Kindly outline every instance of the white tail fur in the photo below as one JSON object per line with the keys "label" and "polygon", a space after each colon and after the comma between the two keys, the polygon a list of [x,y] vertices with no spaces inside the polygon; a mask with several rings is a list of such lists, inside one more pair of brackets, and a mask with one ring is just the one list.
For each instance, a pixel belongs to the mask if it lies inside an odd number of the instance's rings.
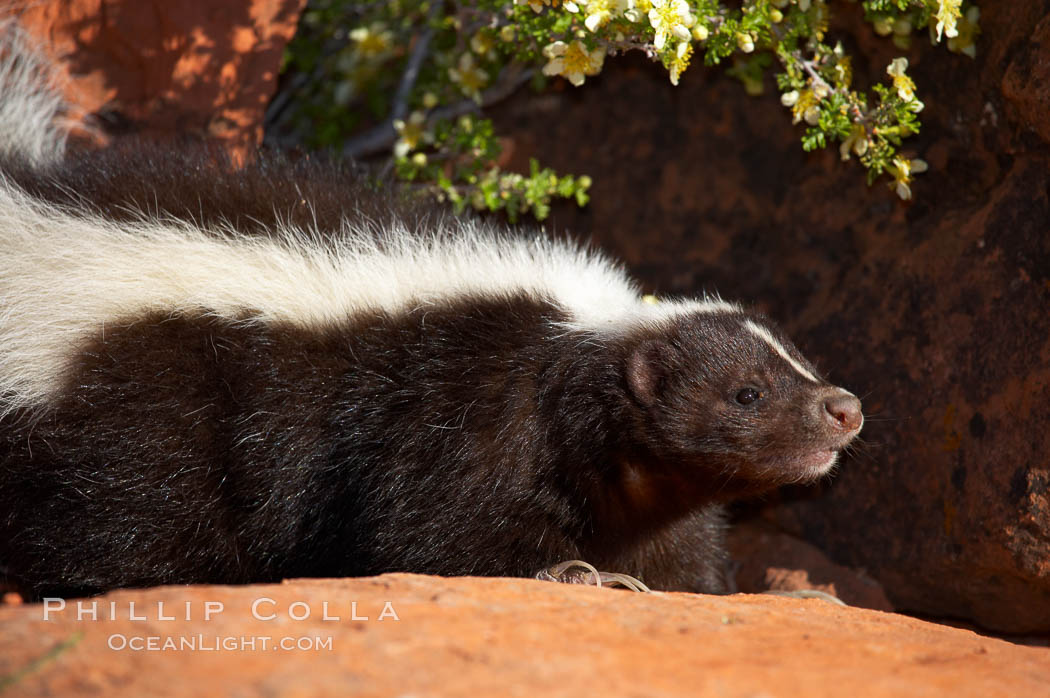
{"label": "white tail fur", "polygon": [[65,151],[69,126],[62,117],[69,111],[59,91],[59,74],[55,66],[42,55],[15,20],[0,20],[0,156],[19,157],[35,164],[43,164],[61,159]]}

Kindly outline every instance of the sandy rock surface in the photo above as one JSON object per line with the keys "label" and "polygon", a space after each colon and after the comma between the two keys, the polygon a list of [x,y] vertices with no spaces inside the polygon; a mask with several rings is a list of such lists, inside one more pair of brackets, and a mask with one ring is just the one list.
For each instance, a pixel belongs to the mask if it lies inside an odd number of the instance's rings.
{"label": "sandy rock surface", "polygon": [[[279,585],[174,587],[116,592],[83,602],[85,613],[94,605],[99,620],[77,619],[77,602],[50,602],[47,621],[42,603],[0,607],[0,682],[13,695],[185,696],[436,695],[807,696],[1046,696],[1050,696],[1050,650],[1017,645],[897,615],[832,605],[824,601],[741,595],[722,597],[681,594],[650,595],[524,580],[386,575],[372,579],[300,580]],[[162,649],[167,638],[212,649]],[[285,637],[312,649],[274,648]],[[243,648],[254,637],[255,649]]]}

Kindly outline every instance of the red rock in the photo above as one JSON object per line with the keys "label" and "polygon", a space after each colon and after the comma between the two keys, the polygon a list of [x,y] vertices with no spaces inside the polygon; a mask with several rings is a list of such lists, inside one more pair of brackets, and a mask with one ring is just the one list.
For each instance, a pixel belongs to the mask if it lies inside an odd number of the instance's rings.
{"label": "red rock", "polygon": [[1012,108],[1016,110],[1015,119],[1023,127],[1035,131],[1044,142],[1050,143],[1050,119],[1046,118],[1050,110],[1050,60],[1046,60],[1050,53],[1050,16],[1045,16],[1034,28],[1027,45],[1013,55],[1003,77],[1002,92]]}
{"label": "red rock", "polygon": [[234,3],[188,2],[176,3],[153,0],[46,0],[5,5],[5,12],[18,16],[20,22],[65,69],[69,76],[68,98],[89,114],[102,113],[98,122],[103,131],[132,132],[155,138],[187,137],[220,141],[242,155],[261,142],[263,112],[273,93],[285,43],[293,36],[304,0],[257,0]]}
{"label": "red rock", "polygon": [[[954,695],[987,697],[1050,696],[1050,650],[1021,646],[901,616],[833,605],[823,601],[740,595],[721,597],[681,594],[650,595],[523,580],[387,575],[368,579],[301,580],[281,585],[242,587],[177,587],[115,592],[95,600],[102,616],[114,604],[118,620],[76,620],[75,601],[45,622],[42,604],[0,609],[0,677],[16,676],[13,688],[18,696],[71,695],[139,696],[260,695],[286,696],[499,695],[777,696],[781,697]],[[132,638],[190,638],[211,648],[231,637],[310,638],[311,650],[246,649],[228,650],[131,650],[124,646]],[[159,620],[158,602],[164,602],[163,616],[184,615],[187,602],[195,619]],[[222,602],[224,610],[203,621],[205,602]],[[377,619],[388,601],[399,618]],[[351,602],[368,621],[349,620]],[[250,606],[260,598],[259,615],[273,620],[253,619]],[[324,602],[339,621],[322,620]],[[145,620],[129,621],[130,603]],[[310,609],[309,619],[292,620]]]}
{"label": "red rock", "polygon": [[737,591],[748,593],[760,593],[768,590],[781,591],[795,591],[813,589],[836,596],[849,605],[883,611],[894,610],[878,582],[865,574],[834,563],[816,547],[760,522],[748,522],[730,529],[729,548],[736,565],[735,579]]}

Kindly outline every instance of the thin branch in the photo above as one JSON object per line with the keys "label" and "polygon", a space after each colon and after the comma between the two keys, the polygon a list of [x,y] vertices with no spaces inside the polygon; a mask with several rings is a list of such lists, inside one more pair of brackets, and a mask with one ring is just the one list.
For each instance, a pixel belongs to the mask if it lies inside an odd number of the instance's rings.
{"label": "thin branch", "polygon": [[263,121],[264,129],[268,132],[277,124],[284,112],[301,89],[307,85],[319,81],[327,68],[327,60],[345,47],[350,40],[347,34],[341,37],[334,37],[327,40],[322,48],[320,57],[312,70],[308,73],[296,73],[289,82],[271,101],[266,110]]}
{"label": "thin branch", "polygon": [[430,8],[426,22],[426,28],[419,38],[408,60],[394,99],[391,119],[402,119],[406,116],[408,109],[408,98],[417,80],[422,64],[428,54],[430,44],[434,35],[433,22],[442,11],[444,2],[437,0]]}
{"label": "thin branch", "polygon": [[[468,99],[432,110],[428,115],[428,122],[443,119],[454,118],[461,115],[474,112],[505,99],[531,79],[534,73],[534,69],[525,69],[519,64],[511,64],[501,74],[497,83],[481,93],[481,103]],[[397,134],[392,117],[366,131],[348,140],[343,147],[342,154],[346,157],[354,159],[366,157],[390,149],[397,138]]]}
{"label": "thin branch", "polygon": [[597,43],[608,51],[621,54],[626,53],[632,50],[637,50],[642,52],[651,60],[657,58],[657,53],[652,43],[626,40],[627,39],[616,40],[597,37]]}
{"label": "thin branch", "polygon": [[[319,57],[313,69],[308,73],[297,72],[288,82],[271,100],[265,112],[263,122],[267,138],[270,138],[270,132],[282,118],[284,112],[301,89],[309,84],[318,82],[327,68],[328,60],[344,48],[351,41],[347,27],[352,24],[352,18],[363,14],[381,3],[377,1],[350,5],[333,21],[334,25],[343,25],[343,30],[336,32],[323,43]],[[295,138],[286,136],[281,138],[271,138],[277,143],[285,146],[293,144]]]}
{"label": "thin branch", "polygon": [[802,57],[800,52],[796,50],[791,55],[801,64],[803,68],[810,76],[814,83],[822,85],[831,93],[842,92],[840,89],[832,86],[816,71],[811,62]]}

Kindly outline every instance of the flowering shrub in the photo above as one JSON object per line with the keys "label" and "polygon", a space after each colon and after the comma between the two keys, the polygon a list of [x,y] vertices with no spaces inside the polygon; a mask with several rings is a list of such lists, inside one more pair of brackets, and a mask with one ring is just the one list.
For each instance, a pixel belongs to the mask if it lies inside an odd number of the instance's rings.
{"label": "flowering shrub", "polygon": [[[505,97],[528,82],[539,88],[556,75],[578,87],[602,70],[608,56],[637,50],[666,67],[670,82],[676,86],[692,63],[716,64],[732,60],[729,71],[752,95],[763,92],[763,74],[776,64],[775,82],[794,123],[803,125],[802,146],[807,151],[837,143],[843,161],[855,157],[867,170],[869,184],[884,173],[901,199],[910,199],[912,176],[926,169],[926,163],[900,154],[901,139],[919,131],[922,108],[905,58],[895,58],[886,69],[888,84],[872,85],[871,95],[852,86],[851,57],[827,37],[830,9],[827,0],[746,0],[732,5],[716,0],[516,0],[512,2],[415,0],[357,3],[346,0],[311,0],[287,55],[288,78],[267,114],[275,140],[336,148],[356,159],[386,152],[397,177],[458,206],[505,211],[512,220],[529,211],[540,220],[548,214],[552,197],[572,198],[583,206],[591,180],[585,176],[559,175],[533,161],[529,174],[505,173],[497,164],[501,148],[490,121],[480,116],[482,108]],[[875,32],[905,50],[916,31],[926,30],[934,44],[946,40],[947,49],[974,57],[979,10],[963,0],[861,0],[860,4]]]}

